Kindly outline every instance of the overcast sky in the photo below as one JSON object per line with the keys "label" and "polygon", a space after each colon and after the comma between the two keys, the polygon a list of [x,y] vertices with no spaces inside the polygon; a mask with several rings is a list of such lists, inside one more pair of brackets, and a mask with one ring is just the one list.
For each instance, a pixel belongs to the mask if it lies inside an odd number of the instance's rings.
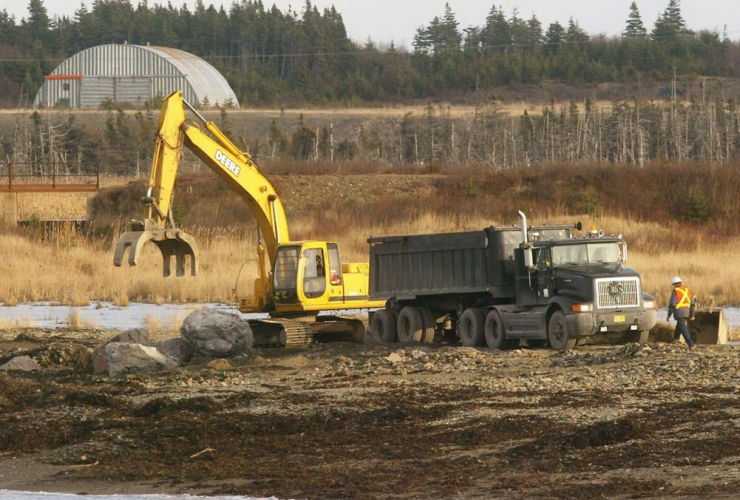
{"label": "overcast sky", "polygon": [[[564,25],[571,16],[590,34],[618,35],[622,31],[629,12],[629,6],[632,0],[603,0],[597,1],[567,0],[448,0],[460,24],[460,28],[483,25],[492,5],[500,5],[508,15],[517,7],[520,17],[528,18],[535,13],[546,29],[548,24],[558,20]],[[370,37],[377,42],[389,42],[393,40],[399,45],[409,46],[418,27],[444,12],[445,0],[313,0],[313,4],[322,9],[334,5],[343,16],[350,37],[361,42]],[[736,0],[682,0],[681,7],[689,28],[696,30],[703,29],[715,30],[722,33],[726,26],[729,38],[740,39],[740,2]],[[643,20],[649,31],[657,17],[666,7],[668,0],[636,0]],[[81,2],[77,0],[44,0],[50,15],[72,15]],[[19,19],[27,14],[27,0],[0,0],[0,7],[5,8]],[[304,0],[262,0],[266,7],[275,4],[285,11],[290,5],[302,12]],[[187,4],[191,11],[196,0],[171,0],[173,5]],[[215,1],[203,0],[205,4],[223,5],[228,9],[232,1]],[[166,2],[150,0],[149,5]],[[85,2],[90,7],[92,0]],[[134,5],[138,0],[131,0]]]}

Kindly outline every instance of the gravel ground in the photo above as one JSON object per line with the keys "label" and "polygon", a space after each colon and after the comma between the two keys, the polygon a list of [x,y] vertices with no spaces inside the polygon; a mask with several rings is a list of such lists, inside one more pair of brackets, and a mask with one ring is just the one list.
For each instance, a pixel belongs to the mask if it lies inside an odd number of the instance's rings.
{"label": "gravel ground", "polygon": [[27,352],[44,367],[41,372],[0,374],[0,488],[97,493],[131,492],[236,494],[300,499],[474,498],[736,498],[740,488],[740,409],[737,346],[701,346],[693,351],[675,344],[586,346],[568,353],[526,348],[502,352],[447,345],[371,346],[345,343],[319,344],[305,350],[260,349],[226,360],[199,359],[173,371],[114,380],[89,374],[85,354],[111,332],[26,330],[0,332],[0,361]]}

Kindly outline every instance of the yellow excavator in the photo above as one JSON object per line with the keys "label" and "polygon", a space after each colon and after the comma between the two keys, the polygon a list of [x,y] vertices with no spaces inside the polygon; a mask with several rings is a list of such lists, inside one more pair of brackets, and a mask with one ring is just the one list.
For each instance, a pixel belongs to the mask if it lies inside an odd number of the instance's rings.
{"label": "yellow excavator", "polygon": [[[262,174],[250,155],[237,147],[214,123],[207,120],[184,99],[181,91],[176,91],[164,99],[159,119],[157,135],[149,182],[143,202],[145,208],[143,220],[132,221],[130,230],[122,235],[115,249],[114,266],[122,266],[127,249],[130,266],[137,266],[142,247],[151,240],[162,252],[164,277],[170,276],[173,258],[177,276],[185,276],[188,266],[193,277],[198,273],[198,248],[194,238],[175,226],[172,209],[174,184],[183,149],[187,148],[242,197],[257,221],[259,236],[257,246],[258,275],[250,295],[237,297],[239,310],[244,313],[269,313],[267,318],[250,320],[256,345],[305,346],[314,340],[333,339],[362,341],[367,327],[367,315],[341,315],[342,311],[384,307],[384,301],[368,301],[369,267],[367,263],[341,264],[338,245],[327,241],[291,241],[283,203],[272,185]],[[185,107],[193,113],[204,128],[186,120]]]}

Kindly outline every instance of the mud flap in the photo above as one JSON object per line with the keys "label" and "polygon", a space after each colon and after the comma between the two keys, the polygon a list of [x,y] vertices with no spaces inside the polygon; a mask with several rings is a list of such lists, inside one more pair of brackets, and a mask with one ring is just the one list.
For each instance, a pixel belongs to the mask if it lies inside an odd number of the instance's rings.
{"label": "mud flap", "polygon": [[130,251],[128,261],[130,266],[137,266],[142,246],[150,241],[157,245],[163,257],[163,276],[168,278],[171,274],[171,267],[172,257],[175,257],[176,265],[176,276],[181,277],[186,275],[186,260],[190,261],[190,274],[196,277],[198,269],[198,249],[194,238],[178,229],[155,229],[157,230],[130,231],[123,234],[117,244],[114,256],[114,265],[118,267],[122,266],[126,251]]}
{"label": "mud flap", "polygon": [[729,331],[727,323],[724,316],[724,311],[721,309],[698,309],[695,313],[695,319],[688,322],[689,328],[692,335],[695,339],[697,344],[726,344]]}

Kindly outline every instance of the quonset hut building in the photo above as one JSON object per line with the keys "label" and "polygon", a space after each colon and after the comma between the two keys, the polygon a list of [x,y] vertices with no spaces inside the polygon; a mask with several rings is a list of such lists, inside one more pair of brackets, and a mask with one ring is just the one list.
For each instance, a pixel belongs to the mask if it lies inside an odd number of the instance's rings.
{"label": "quonset hut building", "polygon": [[182,90],[187,101],[198,107],[206,102],[212,105],[232,104],[239,107],[236,96],[221,73],[204,60],[192,54],[172,48],[123,44],[109,44],[94,47],[81,51],[63,62],[48,75],[34,100],[34,107],[51,107],[96,108],[105,100],[141,107],[148,101],[159,96],[165,96],[173,91]]}

